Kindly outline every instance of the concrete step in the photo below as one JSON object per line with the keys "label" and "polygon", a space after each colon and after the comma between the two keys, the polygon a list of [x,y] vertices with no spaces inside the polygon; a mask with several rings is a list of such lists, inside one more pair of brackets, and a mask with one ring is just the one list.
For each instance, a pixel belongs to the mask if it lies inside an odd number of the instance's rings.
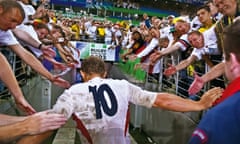
{"label": "concrete step", "polygon": [[52,144],[75,144],[76,129],[74,125],[74,121],[71,119],[69,119],[67,123],[61,128],[58,131],[54,139]]}
{"label": "concrete step", "polygon": [[[69,119],[67,123],[61,128],[57,131],[56,135],[52,143],[53,144],[81,144],[81,143],[78,139],[80,138],[75,134],[77,134],[76,132],[76,128],[73,120],[71,119]],[[131,144],[137,144],[137,143],[131,135],[130,138]]]}

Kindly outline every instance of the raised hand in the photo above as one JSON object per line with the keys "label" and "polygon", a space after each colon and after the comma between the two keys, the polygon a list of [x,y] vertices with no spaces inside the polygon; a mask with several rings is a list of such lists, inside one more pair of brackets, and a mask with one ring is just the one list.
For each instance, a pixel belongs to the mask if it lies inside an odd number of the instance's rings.
{"label": "raised hand", "polygon": [[43,111],[30,116],[23,121],[23,123],[24,123],[28,126],[27,130],[28,130],[29,135],[33,135],[42,133],[50,130],[54,130],[59,128],[66,123],[67,120],[65,116],[61,114],[51,113],[48,111]]}
{"label": "raised hand", "polygon": [[174,75],[177,71],[176,67],[170,64],[168,68],[164,71],[164,75],[168,77],[169,76]]}
{"label": "raised hand", "polygon": [[15,97],[15,102],[18,108],[19,108],[24,112],[29,115],[36,113],[36,112],[32,106],[28,103],[24,97],[21,97],[16,99]]}
{"label": "raised hand", "polygon": [[63,79],[59,76],[54,76],[54,77],[51,81],[53,82],[51,83],[55,83],[54,84],[64,88],[69,88],[70,87],[70,83],[67,81]]}
{"label": "raised hand", "polygon": [[54,69],[58,69],[63,71],[67,69],[67,66],[64,64],[56,61],[53,63]]}
{"label": "raised hand", "polygon": [[200,101],[199,101],[204,108],[204,109],[207,108],[211,107],[215,101],[217,99],[221,96],[222,96],[223,89],[219,87],[214,87],[216,88],[213,88],[204,93],[204,95],[202,96]]}
{"label": "raised hand", "polygon": [[55,51],[53,50],[51,45],[41,45],[41,47],[40,48],[44,55],[51,57],[55,57],[56,55]]}
{"label": "raised hand", "polygon": [[194,80],[192,84],[190,86],[188,90],[189,95],[193,95],[200,91],[203,87],[204,86],[204,82],[202,78],[197,75],[195,71],[194,73]]}

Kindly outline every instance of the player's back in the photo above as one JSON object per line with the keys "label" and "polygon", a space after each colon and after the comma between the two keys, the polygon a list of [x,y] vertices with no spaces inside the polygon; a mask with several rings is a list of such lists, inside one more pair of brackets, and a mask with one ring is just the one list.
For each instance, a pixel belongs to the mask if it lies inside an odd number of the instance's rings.
{"label": "player's back", "polygon": [[85,94],[90,96],[88,103],[91,103],[92,108],[89,109],[94,110],[91,112],[94,117],[83,119],[82,112],[76,112],[79,118],[83,120],[84,124],[88,130],[94,143],[95,144],[113,144],[118,143],[125,144],[128,138],[124,136],[124,132],[125,128],[127,111],[128,110],[129,94],[129,90],[128,83],[124,80],[103,79],[99,78],[95,78],[87,82],[82,84],[81,88],[88,89]]}
{"label": "player's back", "polygon": [[[142,105],[150,108],[155,100],[156,93],[154,93],[142,90],[141,88],[129,83],[125,80],[121,80],[105,79],[98,77],[96,77],[86,82],[74,85],[63,93],[59,98],[56,104],[53,109],[59,113],[63,113],[69,117],[74,113],[76,116],[76,118],[81,120],[88,131],[89,131],[92,138],[96,142],[100,144],[102,139],[105,144],[107,143],[107,141],[126,141],[124,134],[125,127],[126,123],[126,118],[129,102],[131,102],[135,104]],[[124,144],[123,142],[118,143]]]}

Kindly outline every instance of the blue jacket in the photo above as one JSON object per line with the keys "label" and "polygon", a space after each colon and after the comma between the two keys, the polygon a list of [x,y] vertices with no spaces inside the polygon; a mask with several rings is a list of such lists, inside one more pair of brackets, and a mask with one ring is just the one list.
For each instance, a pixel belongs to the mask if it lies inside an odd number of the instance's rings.
{"label": "blue jacket", "polygon": [[238,90],[238,92],[234,94],[207,112],[196,129],[193,133],[191,138],[189,142],[189,144],[240,144],[240,93]]}

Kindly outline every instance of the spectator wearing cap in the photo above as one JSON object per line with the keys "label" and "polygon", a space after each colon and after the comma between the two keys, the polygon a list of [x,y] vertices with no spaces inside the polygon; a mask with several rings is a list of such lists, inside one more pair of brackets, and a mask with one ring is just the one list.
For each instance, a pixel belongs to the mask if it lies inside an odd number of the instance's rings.
{"label": "spectator wearing cap", "polygon": [[173,23],[173,21],[175,17],[174,15],[169,15],[167,18],[169,26],[170,25],[174,24]]}

